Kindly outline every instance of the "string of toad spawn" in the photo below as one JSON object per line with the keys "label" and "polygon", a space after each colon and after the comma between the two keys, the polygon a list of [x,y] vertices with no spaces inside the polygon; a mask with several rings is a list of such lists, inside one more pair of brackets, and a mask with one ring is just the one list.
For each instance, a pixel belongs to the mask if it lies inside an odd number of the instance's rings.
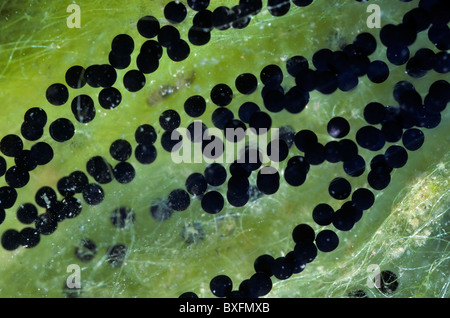
{"label": "string of toad spawn", "polygon": [[[306,104],[305,100],[306,93],[315,89],[328,95],[338,88],[343,88],[345,83],[354,81],[355,75],[349,80],[347,69],[322,69],[320,65],[332,57],[329,51],[320,51],[313,60],[316,71],[309,68],[300,68],[295,76],[297,87],[291,94],[284,94],[279,87],[279,70],[273,66],[266,69],[261,79],[266,89],[263,98],[264,105],[269,112],[281,111],[278,99],[285,97],[293,113],[300,112]],[[292,253],[283,258],[277,258],[273,266],[272,273],[276,278],[285,279],[294,273],[302,271],[306,264],[317,256],[317,248],[323,252],[333,250],[338,244],[338,237],[333,231],[325,230],[316,235],[310,233],[312,229],[303,227],[294,229],[294,240],[296,247]],[[66,217],[77,216],[81,210],[80,200],[69,200],[70,196],[62,200],[63,205],[58,207],[53,195],[46,191],[44,204],[48,211],[44,218],[41,214],[36,224],[36,231],[25,235],[13,230],[6,231],[2,238],[3,247],[11,249],[17,248],[26,237],[25,242],[36,242],[40,234],[50,234],[56,229],[57,223]],[[129,164],[124,167],[126,159],[113,168],[104,158],[93,157],[88,172],[97,183],[83,183],[74,193],[81,193],[88,204],[99,204],[105,197],[100,184],[108,183],[118,176],[126,176],[127,183],[133,179],[133,167]],[[304,131],[295,134],[295,144],[299,151],[304,152],[305,157],[299,156],[290,159],[284,175],[286,181],[291,180],[293,184],[301,185],[306,178],[310,165],[319,164],[327,159],[327,147],[319,143],[313,134],[304,139]],[[344,51],[353,59],[348,65],[349,68],[366,71],[360,71],[357,76],[369,75],[376,82],[387,79],[384,64],[370,62],[366,54],[362,54],[357,50],[372,43],[376,39],[363,35]],[[404,165],[406,152],[397,146],[386,152],[380,160],[373,162],[369,183],[375,190],[382,190],[389,184],[391,171]],[[427,107],[417,111],[414,99],[415,89],[408,89],[401,99],[404,106],[388,110],[400,111],[401,115],[410,114],[411,107],[421,115],[422,122],[414,122],[420,127],[432,128],[437,126],[436,119],[438,112],[431,112]],[[339,230],[349,230],[361,218],[363,209],[354,206],[353,201],[358,201],[358,195],[350,201],[333,215],[332,224]],[[385,128],[384,132],[372,126],[361,128],[357,142],[359,146],[372,150],[380,150],[391,135],[390,129]],[[270,290],[269,286],[270,274],[261,272],[255,268],[256,276],[247,282],[248,286],[241,288],[241,295],[254,296],[265,296]],[[104,87],[105,91],[112,82],[106,83],[104,79],[111,78],[110,74],[114,74],[113,68],[106,66],[95,66],[84,72],[87,82],[94,86]],[[170,56],[177,60],[186,55],[185,44],[174,31],[164,31],[157,39],[165,43],[167,48],[172,47]],[[77,120],[86,123],[93,119],[93,100],[86,97],[76,97],[72,103],[72,109]],[[190,198],[184,189],[176,189],[168,197],[169,207],[178,210],[188,209]],[[132,39],[123,35],[115,38],[112,51],[115,58],[128,59]],[[66,120],[62,122],[58,121],[58,125],[51,125],[51,134],[57,140],[69,140],[75,132]],[[138,90],[145,85],[144,71],[133,70],[124,80],[124,84],[132,91]],[[258,189],[267,194],[277,190],[280,177],[278,172],[268,180],[258,173]],[[154,141],[141,143],[139,152],[143,159],[141,163],[151,163],[156,157],[156,151],[153,146]],[[226,296],[232,295],[228,278],[212,279],[214,294]],[[57,104],[68,101],[62,84],[52,87],[51,92],[57,87],[55,94],[48,94],[49,102],[53,101]],[[239,182],[229,182],[228,191],[233,192],[235,185],[246,185],[245,180],[247,174],[257,170],[261,167],[257,164],[249,171],[248,167],[241,167],[245,174],[236,174],[239,178]],[[17,168],[9,171],[7,180],[20,180],[23,185],[28,172]],[[430,88],[429,98],[440,100],[439,93],[449,85],[441,81]],[[271,116],[260,110],[252,113],[249,119],[249,126],[259,126],[262,113]],[[338,161],[342,161],[342,153],[348,155],[347,147],[342,146],[346,144],[342,139],[338,148]],[[110,108],[119,104],[118,94],[114,91],[115,97],[107,96],[102,100],[111,101]],[[394,128],[398,128],[397,118],[390,113],[388,119]],[[343,194],[336,196],[345,200],[350,194],[344,185]],[[335,54],[336,61],[335,66],[340,65],[342,54]],[[156,61],[159,55],[151,53],[148,61]],[[223,98],[229,98],[231,94],[219,95],[219,108]],[[308,88],[306,84],[311,85],[311,78],[315,78],[315,84]],[[206,211],[221,211],[214,206]],[[14,187],[10,186],[7,190],[14,194]],[[214,191],[216,198],[223,196],[218,192]],[[170,142],[164,149],[172,150]],[[411,123],[402,129],[412,129]],[[207,202],[208,195],[204,195],[205,207]],[[258,1],[244,1],[243,3],[257,3]],[[70,181],[67,188],[73,188]],[[218,286],[225,286],[220,292]],[[234,120],[232,112],[229,119]],[[123,171],[117,167],[122,164]],[[286,141],[279,141],[282,146]],[[349,147],[356,147],[353,142]],[[367,199],[359,199],[366,203]],[[338,192],[343,189],[337,187]],[[380,75],[379,70],[384,70]],[[12,193],[8,198],[13,198]],[[304,235],[305,230],[309,235]],[[176,54],[182,52],[181,56]]]}

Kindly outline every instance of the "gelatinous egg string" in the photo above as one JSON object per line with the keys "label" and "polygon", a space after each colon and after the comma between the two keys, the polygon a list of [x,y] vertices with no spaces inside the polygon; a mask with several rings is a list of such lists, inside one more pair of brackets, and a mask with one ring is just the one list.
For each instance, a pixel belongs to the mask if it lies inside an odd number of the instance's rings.
{"label": "gelatinous egg string", "polygon": [[[407,150],[414,151],[420,148],[425,138],[420,128],[433,128],[437,126],[448,101],[448,84],[445,80],[432,83],[423,104],[419,93],[406,81],[394,86],[394,94],[400,106],[385,106],[377,101],[364,106],[364,118],[369,125],[357,129],[356,142],[346,138],[350,129],[347,119],[335,116],[329,121],[326,128],[329,135],[337,140],[322,145],[313,131],[304,129],[297,132],[287,126],[276,142],[280,161],[287,161],[284,171],[271,174],[262,174],[263,165],[259,162],[253,164],[236,162],[230,165],[229,172],[219,163],[211,164],[202,173],[192,173],[180,187],[171,191],[167,198],[156,204],[149,204],[152,216],[161,221],[168,219],[174,211],[183,211],[189,208],[193,195],[200,199],[202,209],[208,214],[216,214],[222,211],[226,201],[234,207],[246,205],[253,190],[268,196],[275,193],[283,180],[295,187],[304,184],[311,167],[325,162],[342,163],[344,172],[352,178],[363,175],[366,164],[364,157],[359,153],[359,147],[372,151],[382,150],[386,143],[402,142],[404,146],[392,145],[385,152],[372,158],[367,181],[373,190],[383,190],[389,185],[392,171],[405,165],[408,158]],[[366,75],[375,84],[384,82],[389,77],[389,68],[386,63],[368,58],[377,46],[376,38],[365,32],[356,37],[353,43],[338,51],[323,49],[313,55],[311,68],[307,59],[301,56],[294,56],[287,60],[286,67],[296,84],[287,91],[281,85],[284,76],[280,67],[274,64],[266,65],[259,73],[259,81],[263,84],[261,106],[249,101],[241,105],[237,116],[228,107],[235,96],[231,87],[223,83],[215,84],[208,97],[217,106],[211,116],[212,124],[219,129],[242,127],[272,128],[271,113],[278,113],[285,109],[292,114],[301,113],[305,108],[313,91],[329,95],[337,90],[350,91],[357,86],[359,77]],[[117,162],[114,166],[103,156],[93,156],[86,164],[87,173],[75,171],[59,180],[56,188],[64,198],[59,201],[56,191],[50,187],[41,187],[36,193],[36,204],[47,211],[39,216],[34,204],[22,204],[16,214],[23,224],[36,224],[21,231],[7,230],[2,237],[2,246],[8,250],[15,250],[21,245],[29,248],[38,245],[41,235],[49,235],[57,229],[58,222],[78,216],[82,209],[82,201],[73,195],[80,194],[87,205],[98,205],[105,199],[105,192],[102,186],[115,180],[124,185],[135,178],[135,168],[128,162],[133,152],[131,141],[119,139],[110,144],[110,156]],[[225,275],[219,275],[211,279],[210,288],[214,296],[255,297],[267,295],[272,287],[272,275],[277,279],[284,280],[299,272],[321,252],[331,252],[339,245],[339,238],[334,230],[325,229],[317,233],[306,223],[294,227],[292,234],[295,248],[284,256],[276,258],[264,254],[255,260],[255,274],[242,282],[238,289],[233,291],[232,279]],[[146,85],[146,75],[154,72],[164,51],[174,63],[188,58],[190,53],[189,43],[182,39],[175,25],[186,17],[186,7],[178,2],[170,2],[164,9],[165,18],[175,24],[160,27],[158,20],[150,15],[139,20],[137,26],[139,33],[148,40],[141,47],[136,63],[138,70],[128,70],[123,79],[124,87],[131,92],[137,92]],[[113,86],[117,79],[116,69],[126,69],[130,64],[135,41],[129,36],[122,33],[114,38],[109,56],[110,65],[72,66],[66,73],[66,84],[75,89],[88,85],[100,88],[98,102],[106,111],[118,107],[123,101],[119,90]],[[7,135],[0,143],[2,154],[13,157],[16,165],[9,168],[4,164],[6,186],[1,189],[1,205],[6,209],[12,207],[17,199],[16,189],[27,185],[32,170],[38,165],[45,165],[53,159],[53,150],[46,142],[38,142],[29,150],[24,150],[21,138],[16,135]],[[337,200],[352,198],[335,211],[329,205],[318,204],[312,213],[314,222],[322,226],[333,225],[336,230],[349,231],[375,202],[373,192],[365,188],[356,189],[352,195],[352,187],[344,177],[332,179],[328,189],[331,197]],[[213,29],[222,30],[230,26],[237,29],[244,28],[262,8],[261,1],[242,1],[232,9],[221,7],[212,12],[195,1],[189,1],[191,9],[200,6],[189,32],[189,42],[194,45],[208,44]],[[157,157],[155,142],[159,137],[162,148],[170,153],[177,142],[171,139],[172,132],[181,126],[180,114],[173,109],[167,109],[159,116],[159,123],[164,132],[158,136],[154,127],[148,124],[136,127],[134,154],[138,162],[145,165],[153,163]],[[22,137],[35,142],[42,136],[47,120],[45,110],[33,107],[25,115],[21,130]],[[406,61],[409,76],[420,77],[431,69],[444,73],[449,72],[443,61],[447,54],[436,57],[434,65],[428,65],[428,51],[422,51]],[[79,123],[88,124],[94,119],[96,112],[94,99],[87,95],[79,95],[73,99],[70,106],[74,117]],[[68,118],[59,118],[49,123],[50,136],[57,142],[69,141],[76,133],[74,124]],[[56,107],[67,104],[70,93],[64,84],[57,83],[50,86],[46,93],[47,100]],[[236,76],[235,87],[244,96],[255,92],[258,79],[254,74],[244,73]],[[189,117],[197,118],[206,111],[205,97],[193,95],[185,101],[184,108]],[[135,214],[128,207],[121,207],[113,211],[111,222],[119,229],[135,221]],[[126,259],[127,247],[119,242],[107,251],[107,260],[114,267],[120,267]],[[410,31],[400,27],[386,32],[387,26],[381,30],[380,37],[383,44],[389,48],[398,49],[393,43]],[[274,16],[282,16],[289,11],[290,1],[268,1],[268,10]],[[86,239],[76,253],[78,258],[88,260],[96,253],[95,242]],[[231,176],[228,181],[226,199],[216,187],[226,184],[228,172]],[[289,150],[294,146],[304,155],[288,156]],[[296,6],[308,6],[313,1],[292,1]],[[251,185],[249,179],[257,170],[256,186]],[[445,40],[438,38],[439,48],[445,46]],[[415,24],[419,16],[408,13]],[[431,8],[421,6],[419,9],[432,13]],[[261,150],[270,157],[270,147]],[[197,296],[193,292],[182,296]],[[405,49],[413,43],[405,42]],[[194,227],[191,231],[201,231]]]}

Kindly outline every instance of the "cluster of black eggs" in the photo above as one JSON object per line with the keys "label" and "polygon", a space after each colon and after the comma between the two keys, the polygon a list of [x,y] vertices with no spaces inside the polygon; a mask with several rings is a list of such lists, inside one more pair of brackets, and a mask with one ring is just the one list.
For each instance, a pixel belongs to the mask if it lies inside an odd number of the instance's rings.
{"label": "cluster of black eggs", "polygon": [[[425,140],[421,128],[432,129],[440,123],[440,115],[450,99],[448,82],[442,80],[433,83],[423,101],[410,82],[402,81],[396,84],[393,93],[399,106],[385,106],[374,101],[364,108],[364,118],[369,125],[360,128],[356,134],[356,143],[349,139],[342,139],[350,132],[350,126],[346,119],[341,117],[332,118],[327,125],[328,135],[341,140],[331,141],[324,145],[320,144],[315,133],[309,130],[301,130],[295,134],[291,131],[278,141],[278,153],[283,161],[292,143],[305,155],[290,157],[284,172],[285,181],[292,186],[299,186],[304,182],[311,165],[318,165],[325,161],[333,163],[342,162],[345,173],[351,177],[361,176],[366,168],[365,160],[358,152],[358,146],[376,152],[387,144],[402,141],[403,147],[395,144],[387,148],[384,154],[378,154],[371,160],[367,183],[375,190],[381,190],[389,186],[391,170],[405,166],[408,158],[407,150],[414,151],[420,148]],[[264,86],[262,93],[263,102],[267,111],[276,113],[284,109],[292,113],[300,113],[309,101],[309,92],[316,90],[324,94],[330,94],[336,90],[349,91],[357,86],[359,77],[366,75],[372,83],[382,83],[389,77],[389,66],[381,60],[372,61],[367,57],[376,51],[377,44],[376,39],[368,33],[362,33],[356,37],[353,43],[344,47],[342,51],[320,50],[315,53],[312,60],[315,69],[310,68],[307,60],[301,56],[291,57],[286,64],[288,73],[295,77],[297,85],[285,94],[281,85],[283,74],[277,65],[268,65],[261,73],[260,79]],[[301,272],[317,255],[317,251],[330,252],[337,248],[340,240],[334,231],[326,229],[316,234],[308,224],[301,224],[293,229],[292,237],[296,244],[294,249],[285,256],[275,259],[269,255],[262,255],[255,260],[255,274],[241,283],[235,291],[231,279],[225,275],[215,276],[210,283],[210,290],[216,297],[259,297],[267,294],[272,288],[271,276],[281,279],[288,279],[291,275]],[[361,219],[363,212],[373,205],[375,197],[371,190],[362,187],[352,192],[351,183],[344,178],[338,176],[329,183],[329,195],[337,200],[346,200],[351,194],[351,200],[345,202],[335,212],[329,204],[320,203],[314,209],[312,215],[315,223],[322,226],[333,225],[337,230],[348,231]],[[419,77],[410,66],[415,65],[423,74],[432,69],[439,73],[448,73],[447,53],[442,51],[432,56],[427,49],[419,49],[406,68],[406,73],[412,77]],[[258,178],[257,188],[265,194],[275,193],[279,186],[279,176],[275,174],[267,176],[267,182]],[[251,114],[260,112],[259,105],[247,103],[239,111],[240,118],[248,124]],[[415,19],[419,19],[417,12],[425,10],[426,4],[423,0],[420,6],[407,14],[405,19],[411,23]],[[403,37],[383,30],[382,43],[389,47],[383,38]],[[433,44],[440,50],[445,50],[444,38],[438,42],[429,37]],[[280,16],[289,9],[289,2],[278,7]],[[440,4],[436,0],[427,13],[432,14]],[[392,64],[399,65],[387,50],[387,57]],[[270,117],[259,128],[270,128]],[[179,297],[197,297],[195,293],[187,292]],[[242,74],[247,77],[246,83],[253,83],[252,75]],[[294,98],[288,98],[291,91]],[[241,186],[247,183],[240,181]],[[228,120],[233,117],[229,113]]]}
{"label": "cluster of black eggs", "polygon": [[[81,200],[73,196],[80,193],[88,205],[97,205],[103,201],[105,194],[101,185],[116,180],[122,184],[130,183],[135,176],[134,167],[127,161],[133,153],[129,141],[120,139],[112,143],[110,149],[110,156],[118,162],[114,167],[104,158],[96,155],[87,161],[86,171],[96,182],[90,182],[87,175],[81,171],[76,171],[60,179],[57,184],[57,189],[63,199],[59,200],[56,192],[53,188],[45,186],[36,192],[35,203],[25,203],[17,209],[17,218],[24,224],[35,224],[35,228],[29,227],[20,232],[12,229],[5,231],[2,237],[2,246],[8,250],[16,250],[21,244],[25,247],[35,247],[40,240],[40,235],[49,235],[56,230],[58,222],[78,216],[82,209]],[[122,95],[118,89],[112,86],[117,82],[117,71],[128,67],[131,62],[131,55],[134,50],[134,41],[128,34],[120,34],[113,39],[109,56],[109,64],[93,65],[86,68],[76,65],[69,68],[65,75],[66,84],[56,83],[50,85],[46,91],[46,98],[51,105],[58,106],[65,105],[69,99],[69,89],[80,89],[87,84],[95,88],[101,88],[98,97],[98,105],[107,110],[116,108],[122,102]],[[178,31],[172,24],[161,27],[157,19],[151,16],[146,16],[139,20],[137,26],[139,33],[148,40],[142,46],[136,61],[139,70],[130,70],[123,76],[123,84],[128,91],[136,92],[143,88],[146,82],[145,75],[157,70],[164,46],[169,57],[174,61],[181,61],[188,57],[190,51],[188,43],[181,39]],[[0,143],[0,149],[3,155],[14,158],[16,164],[8,168],[6,160],[0,156],[0,175],[5,177],[7,186],[0,188],[0,219],[2,223],[6,216],[4,209],[12,208],[18,197],[16,189],[26,186],[30,179],[30,172],[40,165],[45,165],[53,159],[53,148],[46,142],[37,142],[29,149],[23,149],[23,142],[21,137],[13,134],[4,137]],[[156,132],[151,125],[142,125],[136,129],[135,137],[137,144],[135,155],[137,161],[143,164],[149,164],[156,159],[156,149],[153,144],[156,140]],[[37,141],[43,136],[47,118],[45,110],[35,106],[26,112],[21,128],[22,137],[28,141]],[[94,100],[89,95],[82,94],[74,97],[71,102],[71,109],[75,120],[86,125],[94,119],[96,112]],[[51,137],[57,142],[63,143],[71,139],[75,134],[75,126],[69,118],[58,118],[49,125],[48,130]],[[161,136],[161,142],[164,149],[172,151],[173,143],[169,134],[175,127],[179,115],[174,111],[167,111],[160,116],[173,116],[170,121],[160,120],[161,126],[167,132]],[[167,20],[174,24],[181,22],[186,17],[186,9],[183,4],[173,1],[165,7],[164,14]],[[181,210],[190,203],[186,191],[173,191],[169,197],[170,208]],[[205,11],[210,1],[189,1],[190,8],[199,11]],[[233,10],[244,9],[248,13],[255,11],[262,6],[243,1],[241,6],[236,6]],[[212,16],[198,14],[194,20],[199,26]],[[229,15],[224,21],[231,24],[235,19],[234,11],[227,9]],[[190,102],[195,102],[196,106],[190,106],[187,100],[185,107],[198,112],[198,101],[193,97]],[[45,209],[45,213],[39,215],[36,205]],[[215,13],[215,17],[222,12],[223,7]],[[219,29],[225,29],[226,25],[215,26]],[[189,37],[194,42],[192,35],[192,31]],[[183,198],[184,204],[179,203]]]}
{"label": "cluster of black eggs", "polygon": [[[375,190],[382,190],[389,184],[391,171],[405,165],[408,158],[407,150],[416,151],[424,142],[423,128],[432,129],[440,123],[441,113],[450,99],[447,81],[438,81],[432,84],[424,101],[408,80],[395,84],[394,96],[399,106],[385,106],[374,101],[364,107],[364,117],[368,125],[356,131],[356,142],[346,138],[351,128],[345,117],[334,117],[327,123],[327,132],[336,139],[322,145],[313,131],[303,130],[296,132],[290,127],[281,127],[279,139],[275,140],[278,161],[286,160],[293,145],[304,154],[289,158],[284,174],[285,181],[293,187],[303,185],[311,166],[325,162],[342,163],[344,172],[351,177],[361,176],[366,168],[365,160],[358,152],[358,146],[373,151],[381,150],[386,143],[403,142],[403,147],[395,144],[371,159],[368,183]],[[271,113],[286,111],[293,114],[300,113],[308,104],[311,92],[315,90],[323,94],[330,94],[337,90],[349,91],[355,88],[363,75],[374,83],[383,83],[389,77],[389,66],[381,60],[370,61],[369,57],[377,48],[377,40],[368,33],[362,33],[341,50],[320,49],[313,55],[311,67],[305,56],[294,56],[287,60],[286,68],[297,84],[285,92],[282,86],[284,75],[280,67],[271,63],[260,71],[262,107],[253,102],[246,102],[240,106],[237,118],[228,107],[233,99],[233,89],[222,82],[214,86],[208,97],[217,107],[212,114],[213,125],[219,129],[252,127],[258,132],[272,127]],[[105,194],[101,186],[114,180],[122,184],[130,183],[135,178],[135,170],[129,162],[133,152],[130,142],[120,139],[110,145],[110,156],[117,162],[114,166],[101,156],[94,156],[86,163],[86,172],[96,182],[91,182],[85,173],[77,171],[58,180],[57,189],[64,199],[58,200],[57,192],[50,187],[43,187],[36,192],[36,205],[47,211],[39,216],[35,204],[25,203],[18,208],[17,217],[24,224],[35,223],[35,228],[27,227],[21,231],[7,230],[2,237],[2,246],[8,250],[36,246],[41,235],[52,234],[61,220],[78,216],[82,209],[81,200],[74,197],[80,193],[87,204],[96,205],[103,201]],[[190,206],[191,196],[200,198],[202,210],[215,215],[224,208],[225,200],[218,188],[228,180],[226,199],[231,206],[245,206],[254,190],[267,196],[276,193],[280,185],[280,174],[274,169],[267,174],[260,161],[251,164],[245,160],[232,163],[228,172],[220,163],[211,164],[201,173],[192,173],[185,182],[185,188],[174,189],[166,198],[151,204],[150,213],[157,220],[166,220],[176,211],[184,211]],[[441,11],[443,0],[421,0],[418,7],[407,13],[399,26],[387,25],[381,29],[380,40],[387,48],[387,60],[394,65],[406,64],[406,73],[413,78],[424,76],[430,69],[440,73],[448,73],[448,16]],[[308,224],[300,224],[291,232],[296,247],[285,256],[274,259],[271,255],[262,255],[255,260],[255,274],[241,283],[238,290],[233,291],[231,279],[224,274],[211,279],[210,292],[219,297],[258,297],[267,295],[272,287],[271,277],[286,279],[303,270],[320,252],[330,252],[337,248],[340,240],[334,230],[325,229],[317,233]],[[172,1],[164,8],[164,16],[171,24],[162,27],[154,16],[142,17],[136,25],[140,35],[147,39],[141,47],[136,62],[138,69],[127,71],[123,78],[124,87],[131,92],[137,92],[146,85],[146,76],[157,69],[164,50],[173,62],[185,60],[190,54],[189,44],[181,38],[175,25],[187,17],[187,9],[181,2]],[[117,70],[126,69],[131,63],[135,42],[129,35],[122,34],[113,38],[108,64],[87,67],[73,66],[67,70],[65,80],[70,89],[78,89],[86,85],[101,88],[97,102],[103,109],[114,109],[122,102],[122,94],[113,86],[117,80]],[[29,171],[52,160],[53,150],[47,143],[39,142],[24,151],[21,137],[9,134],[0,141],[0,149],[5,156],[15,157],[16,165],[7,169],[6,161],[0,156],[0,171],[9,185],[0,189],[1,218],[5,217],[4,210],[13,206],[17,198],[16,189],[28,184]],[[187,5],[196,12],[187,38],[192,45],[203,45],[209,42],[212,30],[243,29],[250,23],[251,17],[262,10],[261,0],[242,0],[232,8],[221,6],[209,12],[207,0],[190,0]],[[375,202],[372,190],[361,188],[353,191],[348,180],[339,176],[329,183],[329,195],[337,200],[347,200],[335,211],[327,204],[319,203],[312,212],[313,221],[320,226],[333,225],[337,230],[348,231]],[[145,123],[136,129],[134,156],[140,164],[151,164],[156,158],[156,129]],[[43,134],[47,119],[44,109],[32,108],[25,115],[21,129],[22,137],[36,142]],[[171,136],[182,123],[179,114],[170,108],[161,114],[159,123],[164,132],[159,139],[164,150],[173,151],[176,143]],[[79,95],[72,99],[71,108],[76,121],[85,124],[93,120],[96,112],[94,99],[87,95]],[[50,136],[57,142],[69,141],[75,134],[75,125],[68,118],[58,118],[49,125]],[[47,101],[54,106],[64,105],[69,100],[69,90],[65,84],[55,83],[46,90]],[[410,59],[408,47],[415,41],[416,34],[427,29],[430,41],[442,52],[434,53],[428,49],[421,49]],[[256,91],[259,79],[249,72],[236,76],[235,87],[240,94],[249,95]],[[206,101],[201,95],[193,95],[184,102],[184,111],[193,119],[205,113]],[[113,225],[122,228],[135,221],[135,214],[130,208],[121,207],[114,210],[110,217]],[[124,244],[116,244],[107,251],[109,264],[119,267],[124,261],[127,249]],[[98,250],[92,240],[86,240],[74,251],[79,260],[90,261]],[[268,0],[268,10],[274,17],[288,13],[291,1]],[[292,0],[293,4],[302,7],[312,4],[312,0]],[[253,171],[258,171],[256,185],[250,185],[249,178]],[[245,158],[259,149],[245,149]],[[272,148],[262,149],[273,159]],[[187,292],[182,297],[196,297],[195,293]],[[195,128],[195,122],[187,128],[191,133]]]}

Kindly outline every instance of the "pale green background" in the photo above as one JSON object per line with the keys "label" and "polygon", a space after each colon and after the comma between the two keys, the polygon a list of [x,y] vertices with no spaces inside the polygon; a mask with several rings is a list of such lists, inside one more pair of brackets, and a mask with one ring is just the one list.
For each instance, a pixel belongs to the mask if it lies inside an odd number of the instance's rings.
{"label": "pale green background", "polygon": [[[325,164],[312,167],[306,183],[297,189],[284,183],[275,195],[254,201],[241,208],[228,207],[214,217],[202,211],[198,200],[193,200],[188,210],[177,213],[168,221],[159,223],[149,216],[149,205],[157,199],[166,197],[173,189],[182,187],[187,176],[194,171],[203,172],[204,164],[171,165],[170,156],[158,145],[158,159],[149,166],[141,166],[134,158],[130,160],[138,174],[130,185],[121,185],[114,181],[104,187],[107,199],[95,208],[84,205],[83,213],[75,219],[62,221],[53,235],[41,237],[41,244],[31,249],[20,248],[13,252],[0,249],[0,297],[63,297],[62,287],[68,275],[65,268],[72,263],[81,265],[83,297],[176,297],[186,291],[192,291],[203,297],[211,297],[208,283],[217,274],[229,275],[235,286],[253,274],[253,259],[266,252],[278,258],[294,248],[290,233],[297,223],[308,223],[318,231],[322,229],[313,223],[310,212],[317,203],[325,202],[337,208],[340,203],[330,199],[327,190],[328,183],[334,176],[345,176],[340,164]],[[360,32],[370,32],[378,38],[379,30],[366,28],[367,4],[342,0],[337,1],[317,1],[306,9],[293,6],[285,17],[272,17],[264,8],[244,30],[213,31],[211,43],[201,47],[191,47],[191,55],[184,62],[174,63],[165,54],[156,73],[147,76],[147,86],[137,93],[126,93],[120,80],[126,71],[118,71],[117,87],[123,94],[123,103],[115,110],[104,110],[99,107],[95,120],[88,124],[75,123],[76,136],[68,142],[57,145],[46,132],[42,140],[50,142],[56,154],[51,163],[32,172],[29,184],[20,190],[16,205],[8,211],[0,230],[24,228],[15,218],[15,210],[20,203],[32,200],[37,189],[43,185],[55,186],[58,179],[76,169],[84,169],[86,161],[94,155],[101,155],[112,161],[108,153],[110,142],[123,137],[136,145],[133,138],[135,128],[142,123],[151,123],[162,133],[158,125],[158,115],[167,108],[182,110],[184,99],[197,93],[207,98],[208,110],[201,118],[208,126],[214,106],[207,97],[210,89],[219,82],[232,86],[239,73],[252,72],[257,76],[264,65],[275,63],[285,70],[284,63],[292,55],[304,55],[309,61],[316,50],[325,47],[335,50],[348,43]],[[419,151],[412,153],[406,166],[393,173],[390,187],[376,193],[376,203],[350,232],[338,232],[341,242],[338,249],[328,254],[321,253],[303,272],[285,281],[273,279],[274,287],[268,297],[347,297],[349,292],[362,288],[370,297],[448,297],[449,275],[448,111],[444,111],[440,127],[426,132],[426,143]],[[165,1],[95,1],[75,1],[81,7],[81,29],[68,29],[66,23],[68,1],[3,1],[0,6],[0,111],[2,136],[11,133],[19,134],[23,114],[28,108],[38,106],[46,109],[50,122],[59,117],[73,118],[69,105],[58,107],[49,105],[45,98],[45,90],[51,83],[64,82],[65,71],[72,65],[106,64],[111,41],[118,33],[127,33],[136,38],[136,48],[145,40],[136,32],[136,21],[145,14],[161,18]],[[273,115],[274,126],[290,125],[297,129],[313,129],[323,144],[332,139],[326,134],[326,122],[334,116],[346,116],[352,125],[350,139],[364,123],[362,107],[373,100],[393,106],[392,87],[399,80],[408,79],[403,67],[389,65],[392,74],[386,83],[373,84],[365,76],[354,91],[333,93],[330,97],[313,91],[307,110],[294,116],[284,112]],[[391,270],[399,276],[399,288],[394,294],[386,296],[366,286],[369,264],[378,264],[382,270]],[[417,5],[418,0],[407,3],[386,0],[377,2],[382,10],[381,24],[398,23],[405,12]],[[130,206],[136,211],[136,222],[133,228],[118,230],[109,222],[109,214],[120,205]],[[92,238],[98,245],[98,254],[92,262],[82,263],[74,257],[74,249],[81,238]],[[125,243],[129,249],[125,265],[117,270],[104,261],[107,248],[114,243]],[[206,234],[205,240],[187,247],[180,235],[183,225],[195,221],[201,223]],[[421,79],[409,79],[423,96],[432,82],[449,76],[431,72]],[[260,87],[249,99],[237,93],[230,108],[237,113],[238,105],[247,100],[260,101]],[[79,94],[88,94],[95,99],[99,90],[87,86],[77,91],[70,88],[70,99]],[[424,46],[433,48],[422,31],[411,51]],[[159,97],[160,88],[168,86],[176,87],[175,93],[163,99]],[[354,187],[366,186],[367,171],[362,177],[349,179]],[[186,21],[179,25],[184,39],[193,16],[191,11]],[[385,60],[385,48],[380,45],[371,58]],[[234,5],[238,1],[212,1],[211,9],[219,5]],[[187,125],[193,120],[182,114],[182,125]],[[294,84],[287,75],[283,84],[287,88]],[[302,153],[292,147],[290,156]],[[374,154],[361,150],[366,159]]]}

